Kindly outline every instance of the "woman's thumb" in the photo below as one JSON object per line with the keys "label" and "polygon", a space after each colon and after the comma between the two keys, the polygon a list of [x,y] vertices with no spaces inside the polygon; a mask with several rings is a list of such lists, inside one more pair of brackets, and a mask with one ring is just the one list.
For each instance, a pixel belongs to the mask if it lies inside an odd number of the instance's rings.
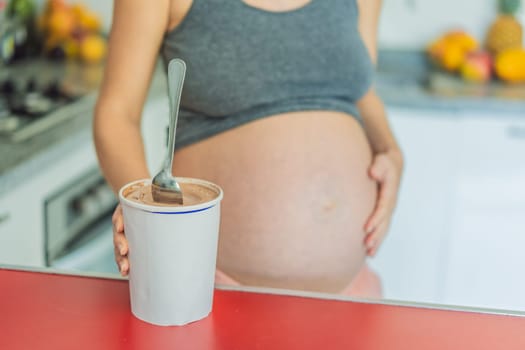
{"label": "woman's thumb", "polygon": [[373,162],[369,170],[370,175],[374,180],[379,181],[384,180],[385,175],[387,170],[387,164],[384,158],[380,155],[375,157]]}

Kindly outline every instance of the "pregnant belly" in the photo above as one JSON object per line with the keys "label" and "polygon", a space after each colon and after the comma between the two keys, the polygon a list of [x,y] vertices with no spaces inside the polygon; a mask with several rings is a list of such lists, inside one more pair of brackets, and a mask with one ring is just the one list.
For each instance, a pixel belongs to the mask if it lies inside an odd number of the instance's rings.
{"label": "pregnant belly", "polygon": [[177,151],[174,162],[174,171],[177,175],[204,178],[220,185],[225,193],[221,208],[222,212],[218,256],[218,268],[242,284],[284,288],[337,292],[343,289],[358,272],[365,258],[363,227],[375,204],[376,187],[366,174],[371,161],[371,151],[362,128],[354,118],[343,113],[322,111],[288,113],[261,119],[220,134]]}

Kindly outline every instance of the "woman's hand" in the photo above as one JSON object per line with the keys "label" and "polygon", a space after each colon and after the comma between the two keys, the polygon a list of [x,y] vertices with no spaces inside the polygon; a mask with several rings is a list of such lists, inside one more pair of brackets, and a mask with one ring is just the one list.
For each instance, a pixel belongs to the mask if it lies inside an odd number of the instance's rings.
{"label": "woman's hand", "polygon": [[128,245],[127,240],[124,233],[124,226],[122,210],[120,203],[116,208],[113,215],[112,219],[113,225],[113,236],[114,250],[115,260],[118,266],[120,272],[122,276],[126,276],[129,271],[129,261],[127,256],[128,252]]}
{"label": "woman's hand", "polygon": [[388,230],[396,204],[403,164],[401,152],[398,150],[392,150],[381,153],[377,153],[374,157],[371,167],[369,169],[369,176],[378,183],[378,195],[375,208],[365,225],[365,232],[367,233],[365,239],[365,244],[368,256],[374,256],[383,240]]}

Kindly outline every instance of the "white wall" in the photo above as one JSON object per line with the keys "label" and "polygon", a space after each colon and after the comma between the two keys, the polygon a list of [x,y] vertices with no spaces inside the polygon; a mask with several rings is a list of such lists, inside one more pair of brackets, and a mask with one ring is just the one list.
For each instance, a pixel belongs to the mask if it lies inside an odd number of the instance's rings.
{"label": "white wall", "polygon": [[[383,10],[381,20],[379,36],[379,44],[381,48],[414,49],[420,49],[441,33],[452,28],[463,28],[475,35],[481,41],[489,25],[495,17],[497,0],[383,0]],[[110,28],[112,15],[113,1],[109,0],[79,0],[101,15],[106,31]],[[525,11],[522,6],[520,17],[525,24]],[[37,3],[42,4],[46,0],[37,0]],[[68,0],[73,3],[78,0]],[[230,0],[234,2],[243,0]]]}
{"label": "white wall", "polygon": [[[462,28],[467,30],[478,38],[478,40],[483,41],[487,28],[496,16],[497,8],[497,0],[383,0],[383,9],[380,26],[379,43],[382,48],[406,48],[419,49],[423,47],[430,41],[445,31],[452,28]],[[525,12],[522,7],[520,13],[521,23],[525,23]]]}
{"label": "white wall", "polygon": [[[113,0],[81,0],[77,2],[83,3],[89,7],[92,10],[101,15],[103,26],[105,31],[109,31],[111,25],[113,5]],[[68,1],[73,3],[77,1],[75,1]]]}

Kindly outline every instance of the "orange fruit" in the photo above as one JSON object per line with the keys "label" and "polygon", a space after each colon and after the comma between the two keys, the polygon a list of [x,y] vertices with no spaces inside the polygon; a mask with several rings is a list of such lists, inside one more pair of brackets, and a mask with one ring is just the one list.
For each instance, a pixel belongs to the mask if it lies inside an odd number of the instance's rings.
{"label": "orange fruit", "polygon": [[48,5],[51,11],[62,10],[67,8],[68,6],[64,0],[49,0]]}
{"label": "orange fruit", "polygon": [[68,5],[66,4],[64,0],[48,0],[44,6],[42,14],[45,16],[49,16],[52,12],[60,10],[66,10],[68,9]]}
{"label": "orange fruit", "polygon": [[84,13],[79,19],[79,23],[80,27],[87,30],[88,31],[95,32],[99,32],[101,28],[101,21],[99,17],[96,14],[92,13]]}
{"label": "orange fruit", "polygon": [[65,38],[69,36],[72,32],[74,28],[75,24],[74,18],[69,10],[62,9],[51,12],[47,20],[47,28],[50,34],[51,35],[56,37]]}
{"label": "orange fruit", "polygon": [[463,48],[459,45],[455,44],[449,44],[444,47],[443,53],[440,60],[441,66],[445,69],[452,72],[457,70],[461,66],[465,59],[466,53]]}
{"label": "orange fruit", "polygon": [[512,83],[518,83],[525,82],[525,49],[521,48],[512,48],[510,49],[506,49],[502,51],[496,56],[495,63],[495,70],[499,78],[507,82]]}
{"label": "orange fruit", "polygon": [[471,52],[478,49],[479,45],[476,39],[467,33],[462,31],[455,31],[445,34],[444,38],[447,42],[459,45],[461,48],[467,52]]}
{"label": "orange fruit", "polygon": [[458,30],[456,31],[449,31],[433,42],[427,47],[426,52],[433,62],[442,68],[450,72],[454,72],[458,70],[464,61],[466,56],[478,48],[478,43],[474,37],[463,31]]}
{"label": "orange fruit", "polygon": [[99,16],[95,13],[89,10],[88,8],[81,4],[76,4],[72,6],[72,11],[78,24],[80,28],[86,31],[96,32],[100,31],[101,27],[101,20]]}
{"label": "orange fruit", "polygon": [[53,49],[59,46],[61,46],[60,45],[64,39],[61,37],[54,35],[49,35],[45,38],[44,42],[44,46],[43,47],[45,52],[49,52]]}

